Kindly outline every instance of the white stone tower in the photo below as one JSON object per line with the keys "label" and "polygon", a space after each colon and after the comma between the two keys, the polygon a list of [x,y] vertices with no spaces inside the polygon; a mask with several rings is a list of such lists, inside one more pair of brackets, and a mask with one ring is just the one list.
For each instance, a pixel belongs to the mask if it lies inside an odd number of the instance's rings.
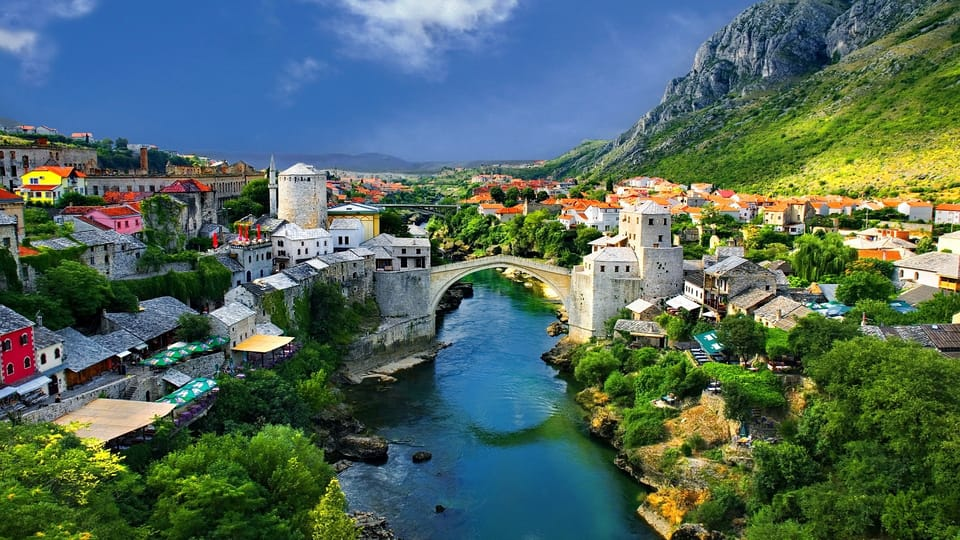
{"label": "white stone tower", "polygon": [[312,166],[298,163],[278,174],[277,217],[297,224],[304,228],[326,228],[327,212],[326,187],[326,174]]}
{"label": "white stone tower", "polygon": [[641,277],[644,281],[643,290],[643,297],[649,301],[664,299],[681,293],[683,284],[683,248],[672,246],[672,236],[671,232],[672,218],[668,209],[651,201],[647,201],[637,206],[620,210],[620,232],[628,237],[628,244],[636,253]]}
{"label": "white stone tower", "polygon": [[278,211],[278,193],[277,172],[273,154],[271,155],[268,173],[269,205],[270,203],[269,214],[270,217],[277,217]]}

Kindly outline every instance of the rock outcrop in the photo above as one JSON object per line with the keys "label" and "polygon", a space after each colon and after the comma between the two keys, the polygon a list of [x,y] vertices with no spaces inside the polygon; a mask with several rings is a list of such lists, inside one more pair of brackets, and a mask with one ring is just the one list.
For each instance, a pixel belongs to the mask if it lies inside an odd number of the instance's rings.
{"label": "rock outcrop", "polygon": [[337,452],[347,459],[366,462],[377,463],[386,461],[388,454],[388,443],[386,439],[380,436],[368,435],[352,434],[341,437],[337,442]]}
{"label": "rock outcrop", "polygon": [[361,512],[357,511],[349,514],[356,523],[360,529],[358,536],[358,540],[394,540],[396,536],[384,517],[368,512]]}

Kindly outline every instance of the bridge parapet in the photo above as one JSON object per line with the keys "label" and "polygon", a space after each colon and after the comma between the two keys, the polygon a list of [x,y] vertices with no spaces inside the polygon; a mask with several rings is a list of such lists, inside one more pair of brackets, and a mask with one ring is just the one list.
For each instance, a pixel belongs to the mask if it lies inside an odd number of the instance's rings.
{"label": "bridge parapet", "polygon": [[455,282],[472,273],[485,269],[509,267],[516,268],[537,278],[545,283],[558,293],[565,307],[569,308],[568,301],[570,297],[571,279],[571,269],[548,264],[530,259],[508,255],[495,255],[461,262],[431,267],[430,289],[431,309],[435,310],[444,292]]}

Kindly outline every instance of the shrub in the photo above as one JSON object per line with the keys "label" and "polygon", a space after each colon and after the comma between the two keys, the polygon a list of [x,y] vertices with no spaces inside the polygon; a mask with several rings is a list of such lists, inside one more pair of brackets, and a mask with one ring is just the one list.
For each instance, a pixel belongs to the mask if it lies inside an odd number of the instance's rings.
{"label": "shrub", "polygon": [[610,373],[619,369],[620,363],[608,349],[599,349],[587,353],[579,362],[574,371],[574,375],[577,380],[583,384],[588,385],[599,385],[606,380]]}

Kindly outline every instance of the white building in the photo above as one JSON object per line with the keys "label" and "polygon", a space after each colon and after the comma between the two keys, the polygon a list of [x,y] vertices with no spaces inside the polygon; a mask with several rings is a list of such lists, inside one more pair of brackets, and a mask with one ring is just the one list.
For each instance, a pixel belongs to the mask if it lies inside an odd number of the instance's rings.
{"label": "white building", "polygon": [[327,204],[326,173],[304,163],[298,163],[278,174],[277,182],[277,218],[286,220],[306,228],[313,228],[322,227],[327,221]]}
{"label": "white building", "polygon": [[382,234],[365,242],[362,246],[374,252],[376,261],[376,269],[386,271],[399,271],[411,269],[423,269],[430,268],[430,260],[431,246],[428,238],[402,238],[387,234]]}
{"label": "white building", "polygon": [[228,302],[226,305],[207,314],[210,320],[212,333],[229,338],[226,351],[229,356],[233,346],[256,334],[256,312],[244,305],[237,302]]}
{"label": "white building", "polygon": [[948,251],[952,253],[960,253],[960,231],[957,231],[941,235],[938,239],[937,247],[938,251]]}
{"label": "white building", "polygon": [[930,252],[894,262],[895,270],[895,280],[898,286],[902,287],[908,284],[916,284],[956,291],[958,281],[960,281],[960,254],[937,252]]}
{"label": "white building", "polygon": [[363,240],[363,235],[364,231],[362,222],[356,218],[336,218],[331,222],[329,231],[334,252],[343,251],[354,248],[359,247]]}
{"label": "white building", "polygon": [[35,360],[38,371],[51,379],[47,391],[47,395],[54,395],[67,389],[67,383],[64,371],[67,367],[63,364],[64,354],[64,341],[62,336],[38,324],[34,329],[34,338]]}
{"label": "white building", "polygon": [[306,229],[294,223],[286,223],[277,229],[271,236],[273,248],[273,256],[278,268],[282,269],[288,266],[298,264],[322,254],[333,253],[332,238],[329,232],[321,228],[314,228]]}
{"label": "white building", "polygon": [[934,223],[939,224],[960,224],[960,204],[940,204],[935,207]]}
{"label": "white building", "polygon": [[587,218],[581,223],[602,232],[608,232],[617,229],[619,222],[620,207],[617,205],[605,203],[591,205],[582,212]]}
{"label": "white building", "polygon": [[897,211],[902,214],[907,216],[909,221],[923,221],[928,222],[933,220],[933,204],[921,201],[903,201],[897,207]]}

